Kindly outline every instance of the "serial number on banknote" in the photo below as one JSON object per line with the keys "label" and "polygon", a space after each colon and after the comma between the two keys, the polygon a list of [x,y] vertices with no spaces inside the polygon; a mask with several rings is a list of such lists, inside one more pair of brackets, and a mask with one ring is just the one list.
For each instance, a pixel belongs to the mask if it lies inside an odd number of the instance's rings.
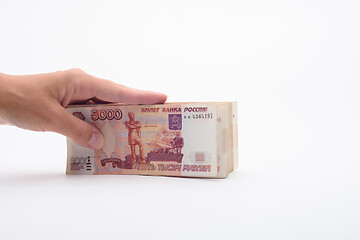
{"label": "serial number on banknote", "polygon": [[204,114],[193,114],[192,117],[194,119],[212,119],[213,117],[213,113],[206,113]]}

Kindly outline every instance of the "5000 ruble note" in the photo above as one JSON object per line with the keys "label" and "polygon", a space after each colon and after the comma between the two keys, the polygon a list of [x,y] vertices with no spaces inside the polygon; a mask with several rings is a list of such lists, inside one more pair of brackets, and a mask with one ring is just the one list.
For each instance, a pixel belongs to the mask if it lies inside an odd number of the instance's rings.
{"label": "5000 ruble note", "polygon": [[234,103],[169,103],[158,105],[130,105],[114,104],[69,106],[68,111],[79,118],[96,126],[103,133],[105,140],[105,146],[99,150],[85,149],[68,138],[68,153],[67,174],[92,174],[96,175],[107,174],[132,174],[178,176],[201,177],[226,177],[233,169],[234,162],[237,156],[234,152],[236,148],[234,138],[238,136],[234,133],[235,129],[233,120],[236,116],[236,108]]}

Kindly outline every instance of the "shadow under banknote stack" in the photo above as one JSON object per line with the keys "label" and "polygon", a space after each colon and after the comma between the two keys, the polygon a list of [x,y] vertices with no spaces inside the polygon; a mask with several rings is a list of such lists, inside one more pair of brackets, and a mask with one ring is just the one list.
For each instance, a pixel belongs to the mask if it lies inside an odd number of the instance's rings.
{"label": "shadow under banknote stack", "polygon": [[236,102],[201,102],[197,103],[170,103],[155,105],[94,104],[82,105],[71,105],[66,109],[75,116],[97,127],[103,134],[105,141],[104,148],[97,150],[88,149],[78,145],[70,139],[67,139],[68,151],[67,174],[83,174],[100,175],[107,174],[120,175],[129,174],[175,176],[219,178],[224,178],[232,171],[237,168],[238,159],[237,108]]}

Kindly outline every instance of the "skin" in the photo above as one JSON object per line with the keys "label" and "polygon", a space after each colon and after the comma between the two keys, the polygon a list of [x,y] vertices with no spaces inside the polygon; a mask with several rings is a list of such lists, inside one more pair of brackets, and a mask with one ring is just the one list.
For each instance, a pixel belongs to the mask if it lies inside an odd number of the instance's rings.
{"label": "skin", "polygon": [[99,149],[103,147],[104,143],[104,139],[101,133],[96,127],[81,120],[66,111],[65,109],[67,105],[75,103],[85,103],[92,102],[96,103],[113,102],[117,102],[133,104],[149,104],[164,103],[168,97],[165,94],[131,88],[117,84],[111,81],[92,76],[79,69],[70,69],[70,70],[41,74],[17,76],[0,73],[0,124],[4,124],[16,126],[25,129],[36,131],[49,131],[59,133],[72,139],[78,144],[85,147],[93,149]]}

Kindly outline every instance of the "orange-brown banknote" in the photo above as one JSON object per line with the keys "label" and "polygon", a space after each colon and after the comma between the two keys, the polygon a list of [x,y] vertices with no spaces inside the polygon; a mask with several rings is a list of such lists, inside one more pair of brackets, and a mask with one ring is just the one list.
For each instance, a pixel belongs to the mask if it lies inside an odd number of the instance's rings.
{"label": "orange-brown banknote", "polygon": [[198,177],[211,177],[224,178],[236,167],[237,157],[237,132],[236,103],[167,103],[156,105],[135,105],[113,104],[89,105],[76,105],[70,106],[66,109],[77,117],[97,127],[103,134],[105,141],[104,147],[99,150],[88,149],[78,145],[68,138],[68,151],[67,174],[91,174],[95,175],[110,174],[120,175],[125,174],[156,175]]}

